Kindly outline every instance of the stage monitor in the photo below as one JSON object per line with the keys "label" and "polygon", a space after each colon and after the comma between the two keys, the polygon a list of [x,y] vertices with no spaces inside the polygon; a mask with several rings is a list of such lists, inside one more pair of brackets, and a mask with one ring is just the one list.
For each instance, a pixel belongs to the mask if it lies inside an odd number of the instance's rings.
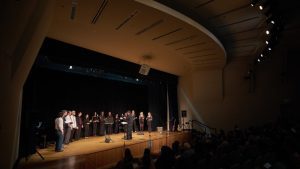
{"label": "stage monitor", "polygon": [[187,117],[187,111],[186,110],[182,110],[181,113],[182,117]]}

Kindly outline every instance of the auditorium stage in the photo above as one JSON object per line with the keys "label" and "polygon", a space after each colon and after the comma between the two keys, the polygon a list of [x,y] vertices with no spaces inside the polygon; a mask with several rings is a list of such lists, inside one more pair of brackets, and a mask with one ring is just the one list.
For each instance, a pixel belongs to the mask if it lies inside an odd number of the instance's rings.
{"label": "auditorium stage", "polygon": [[138,135],[137,133],[133,133],[133,140],[123,140],[124,134],[122,133],[110,135],[112,142],[108,143],[105,142],[105,136],[99,136],[91,137],[70,143],[63,152],[54,152],[54,145],[49,146],[44,149],[38,149],[38,152],[46,159],[42,160],[41,158],[37,153],[29,157],[28,160],[22,159],[20,163],[18,168],[21,169],[35,168],[38,169],[42,168],[45,169],[63,168],[90,169],[107,168],[115,164],[122,159],[124,148],[130,148],[134,157],[142,157],[144,149],[151,146],[151,153],[159,153],[161,146],[166,145],[171,146],[174,141],[180,141],[181,143],[190,140],[190,132],[153,132],[149,133],[144,131],[144,135]]}

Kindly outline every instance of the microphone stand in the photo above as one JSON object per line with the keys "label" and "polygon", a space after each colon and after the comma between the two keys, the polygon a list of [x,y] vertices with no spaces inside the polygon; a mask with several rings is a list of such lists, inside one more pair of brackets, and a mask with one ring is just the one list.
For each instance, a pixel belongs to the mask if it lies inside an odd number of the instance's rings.
{"label": "microphone stand", "polygon": [[[123,134],[124,132],[123,141],[123,155],[124,157],[125,149],[125,140],[127,136],[128,135],[124,135],[126,134],[125,131],[125,126],[126,124],[122,122],[121,123],[123,126]],[[129,129],[126,129],[126,133],[127,131]],[[126,125],[126,127],[127,127],[127,126]]]}
{"label": "microphone stand", "polygon": [[150,152],[152,148],[151,134],[151,131],[148,131],[148,133],[149,141],[148,139],[149,146]]}

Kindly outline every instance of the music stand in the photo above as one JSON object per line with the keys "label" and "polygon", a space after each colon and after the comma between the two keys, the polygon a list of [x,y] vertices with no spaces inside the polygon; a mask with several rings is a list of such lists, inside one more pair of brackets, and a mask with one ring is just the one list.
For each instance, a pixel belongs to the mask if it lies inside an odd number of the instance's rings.
{"label": "music stand", "polygon": [[[124,125],[121,127],[123,127],[123,131],[124,135],[123,140],[123,155],[125,151],[125,139],[127,139],[127,135],[125,135],[126,131],[125,133],[125,125],[129,124],[128,123],[124,121],[120,123],[122,124],[120,125]],[[126,130],[127,130],[127,129],[126,128]]]}
{"label": "music stand", "polygon": [[125,125],[129,124],[128,123],[124,121],[125,122],[121,122],[121,123],[123,126],[122,125],[124,134],[124,141],[127,137],[127,135],[125,135],[127,131],[127,128],[125,132]]}
{"label": "music stand", "polygon": [[151,151],[152,146],[151,133],[151,131],[148,131],[148,147]]}
{"label": "music stand", "polygon": [[113,123],[106,122],[104,123],[105,125],[105,142],[107,143],[112,142],[112,138],[111,140],[109,133],[107,135],[106,129],[109,129],[107,128],[111,126],[108,125],[113,125]]}

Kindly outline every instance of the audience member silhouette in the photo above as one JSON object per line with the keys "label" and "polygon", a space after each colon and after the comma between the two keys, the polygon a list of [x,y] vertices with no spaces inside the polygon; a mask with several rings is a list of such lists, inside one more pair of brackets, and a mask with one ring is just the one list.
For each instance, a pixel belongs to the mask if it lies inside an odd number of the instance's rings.
{"label": "audience member silhouette", "polygon": [[144,154],[141,160],[140,169],[155,169],[154,163],[152,158],[151,156],[150,149],[146,148],[144,151]]}
{"label": "audience member silhouette", "polygon": [[133,157],[131,153],[130,149],[126,148],[125,151],[123,160],[119,161],[116,167],[116,169],[133,169]]}
{"label": "audience member silhouette", "polygon": [[171,148],[167,146],[162,146],[161,150],[160,155],[157,160],[155,164],[156,169],[170,169],[174,168],[175,162],[175,157],[173,152]]}

